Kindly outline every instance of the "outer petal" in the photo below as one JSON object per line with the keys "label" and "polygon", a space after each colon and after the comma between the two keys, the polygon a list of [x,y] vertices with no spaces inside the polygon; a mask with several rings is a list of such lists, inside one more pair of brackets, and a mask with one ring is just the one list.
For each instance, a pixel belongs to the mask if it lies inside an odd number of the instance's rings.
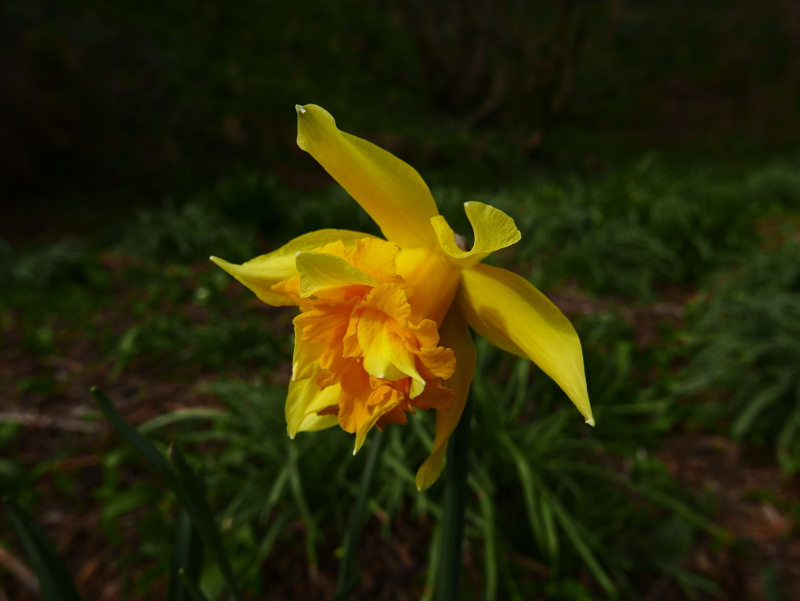
{"label": "outer petal", "polygon": [[336,289],[349,286],[375,286],[379,284],[374,279],[354,267],[344,259],[331,254],[307,251],[297,253],[296,260],[296,268],[300,274],[301,288],[301,296],[305,298],[315,295],[330,289]]}
{"label": "outer petal", "polygon": [[257,257],[241,265],[236,265],[212,256],[211,260],[254,292],[262,301],[274,306],[292,305],[291,301],[284,296],[273,291],[270,287],[287,278],[298,274],[295,259],[297,252],[312,250],[336,241],[342,241],[346,247],[352,247],[357,240],[374,237],[367,234],[346,230],[324,229],[303,235],[294,239],[279,249],[271,253]]}
{"label": "outer petal", "polygon": [[320,391],[316,384],[316,379],[312,377],[301,381],[290,381],[289,388],[285,409],[288,435],[292,438],[300,431],[309,431],[327,428],[338,424],[338,418],[335,414],[319,416],[315,412],[331,404],[335,404],[339,393],[339,387],[330,387]]}
{"label": "outer petal", "polygon": [[475,234],[473,248],[469,251],[460,250],[455,242],[455,234],[442,215],[433,217],[431,221],[442,249],[451,257],[451,261],[461,267],[468,267],[481,261],[493,252],[514,244],[520,240],[521,235],[512,218],[498,209],[480,202],[467,202],[464,207]]}
{"label": "outer petal", "polygon": [[532,360],[564,390],[591,426],[594,422],[586,385],[581,345],[573,326],[557,307],[525,279],[506,270],[482,264],[463,270],[457,301],[471,327],[491,343],[510,352]]}
{"label": "outer petal", "polygon": [[371,143],[338,130],[332,115],[317,105],[307,105],[302,107],[298,105],[298,133],[297,142],[300,148],[310,153],[340,185],[346,189],[380,227],[386,238],[404,247],[428,247],[436,245],[436,238],[430,224],[430,219],[438,214],[435,202],[427,186],[421,177],[411,166]]}
{"label": "outer petal", "polygon": [[423,490],[432,485],[439,476],[444,466],[445,454],[449,438],[455,429],[463,412],[473,375],[476,361],[476,351],[467,324],[458,306],[453,305],[444,320],[440,329],[441,345],[452,349],[456,359],[456,368],[454,374],[443,384],[455,393],[455,400],[449,410],[437,410],[436,421],[436,431],[432,453],[419,469],[416,476],[416,485],[419,490]]}
{"label": "outer petal", "polygon": [[317,431],[338,425],[338,418],[336,414],[319,415],[312,413],[305,416],[298,430],[299,431]]}

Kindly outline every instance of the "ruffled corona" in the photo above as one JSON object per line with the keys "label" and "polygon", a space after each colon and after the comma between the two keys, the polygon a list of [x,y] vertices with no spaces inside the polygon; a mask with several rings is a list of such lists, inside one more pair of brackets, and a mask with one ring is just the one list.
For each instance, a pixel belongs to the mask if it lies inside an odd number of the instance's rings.
{"label": "ruffled corona", "polygon": [[298,306],[302,311],[294,320],[296,340],[287,414],[289,435],[316,425],[319,417],[335,415],[343,430],[356,434],[355,451],[363,444],[367,431],[374,425],[381,429],[388,423],[404,424],[415,409],[450,409],[455,394],[441,383],[454,373],[456,362],[452,350],[440,346],[437,322],[426,318],[414,320],[410,299],[424,299],[397,271],[398,248],[396,244],[373,238],[358,240],[350,250],[340,240],[296,255],[298,274],[273,285],[272,289]]}

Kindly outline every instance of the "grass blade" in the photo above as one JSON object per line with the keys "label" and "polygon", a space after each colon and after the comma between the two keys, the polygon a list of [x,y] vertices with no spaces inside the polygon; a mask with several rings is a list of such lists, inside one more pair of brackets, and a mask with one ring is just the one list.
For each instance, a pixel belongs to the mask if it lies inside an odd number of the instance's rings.
{"label": "grass blade", "polygon": [[13,502],[9,500],[4,500],[3,504],[11,522],[20,538],[29,560],[38,577],[41,595],[44,601],[82,601],[78,593],[68,569],[48,538],[31,517]]}
{"label": "grass blade", "polygon": [[493,601],[497,600],[498,580],[498,563],[495,518],[495,506],[493,500],[493,493],[490,479],[484,473],[480,473],[478,477],[469,476],[468,482],[478,498],[481,515],[481,521],[480,525],[484,542],[484,572],[485,582],[482,597],[485,601]]}
{"label": "grass blade", "polygon": [[309,570],[312,577],[316,577],[318,566],[316,547],[316,541],[318,528],[316,522],[307,502],[300,477],[298,464],[299,456],[296,443],[289,443],[289,461],[290,465],[289,476],[289,482],[296,505],[301,517],[306,525],[306,554],[309,565]]}
{"label": "grass blade", "polygon": [[189,595],[190,601],[209,601],[208,597],[203,593],[200,589],[186,574],[184,569],[179,570],[179,575]]}
{"label": "grass blade", "polygon": [[554,513],[559,525],[571,542],[575,549],[582,558],[589,570],[597,580],[601,587],[608,596],[614,598],[617,592],[616,587],[611,579],[601,565],[587,543],[583,538],[577,525],[573,517],[561,504],[557,499],[552,498],[552,506]]}
{"label": "grass blade", "polygon": [[163,454],[158,450],[156,446],[129,424],[117,411],[104,391],[96,387],[91,387],[91,393],[95,401],[107,419],[121,435],[139,451],[167,482],[173,489],[177,483],[176,474]]}
{"label": "grass blade", "polygon": [[375,432],[369,451],[362,475],[357,498],[350,515],[347,530],[344,537],[343,544],[344,550],[338,573],[336,592],[337,596],[345,593],[350,583],[350,574],[356,561],[356,557],[363,521],[364,511],[372,480],[386,436],[379,432]]}
{"label": "grass blade", "polygon": [[230,564],[222,543],[222,539],[212,511],[207,501],[205,487],[203,483],[191,469],[182,454],[177,448],[173,448],[171,452],[172,461],[185,494],[185,507],[191,518],[194,525],[207,544],[226,581],[234,599],[241,599],[237,589],[235,578]]}
{"label": "grass blade", "polygon": [[92,387],[91,392],[101,410],[110,422],[124,438],[134,446],[162,476],[175,493],[179,503],[188,513],[195,527],[208,546],[224,577],[235,600],[240,601],[241,597],[238,592],[232,570],[223,546],[217,525],[206,499],[204,487],[186,463],[181,453],[176,448],[172,455],[174,467],[154,445],[127,422],[116,410],[107,395],[97,387]]}
{"label": "grass blade", "polygon": [[193,526],[189,514],[183,509],[177,517],[176,535],[174,544],[172,566],[171,565],[169,587],[167,601],[187,601],[191,598],[184,583],[184,579],[188,579],[193,583],[198,583],[202,561],[202,542],[196,530]]}

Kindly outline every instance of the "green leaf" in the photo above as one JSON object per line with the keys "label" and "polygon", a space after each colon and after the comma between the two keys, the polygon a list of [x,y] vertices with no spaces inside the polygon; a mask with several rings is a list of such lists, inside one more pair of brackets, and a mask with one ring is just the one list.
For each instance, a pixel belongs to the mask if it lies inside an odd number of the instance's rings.
{"label": "green leaf", "polygon": [[227,417],[227,413],[218,409],[208,408],[197,408],[195,409],[184,409],[160,415],[145,423],[140,425],[137,429],[141,434],[146,435],[165,426],[186,421],[195,420],[210,419],[214,420]]}
{"label": "green leaf", "polygon": [[20,538],[29,560],[38,577],[41,594],[44,601],[83,601],[78,593],[68,569],[48,538],[31,517],[10,500],[4,500],[3,504],[11,522]]}
{"label": "green leaf", "polygon": [[359,582],[359,577],[355,574],[351,576],[352,566],[355,562],[363,521],[364,511],[372,480],[386,435],[376,432],[372,437],[372,441],[362,475],[357,498],[350,515],[347,530],[344,537],[343,544],[344,550],[338,573],[336,593],[336,598],[346,599],[349,592]]}
{"label": "green leaf", "polygon": [[108,396],[97,387],[91,387],[91,394],[103,413],[115,429],[142,454],[167,482],[173,489],[177,484],[177,476],[167,460],[154,444],[144,437],[134,428],[117,412]]}
{"label": "green leaf", "polygon": [[183,580],[187,579],[196,585],[199,580],[200,571],[202,564],[202,542],[198,533],[193,526],[190,515],[183,509],[177,517],[176,534],[174,543],[172,564],[170,570],[170,580],[167,601],[188,601],[192,598]]}
{"label": "green leaf", "polygon": [[309,507],[303,488],[298,465],[299,455],[296,444],[292,442],[288,445],[289,453],[289,482],[296,506],[306,526],[306,557],[309,564],[309,570],[313,573],[317,570],[318,564],[317,558],[316,543],[318,532],[318,528],[317,523]]}
{"label": "green leaf", "polygon": [[207,501],[204,483],[194,474],[182,454],[176,447],[171,450],[171,457],[178,474],[180,483],[185,495],[184,506],[191,517],[193,523],[207,544],[212,555],[219,566],[233,596],[237,600],[241,598],[237,591],[236,581],[230,564],[222,543],[222,539],[212,511]]}
{"label": "green leaf", "polygon": [[107,395],[97,387],[92,387],[91,392],[103,413],[120,434],[138,450],[164,478],[168,485],[175,493],[179,504],[187,511],[194,525],[208,546],[212,555],[219,566],[233,597],[237,601],[241,600],[227,556],[222,545],[221,537],[212,512],[206,500],[204,487],[188,466],[180,452],[174,448],[172,455],[174,467],[154,445],[134,428],[117,412]]}
{"label": "green leaf", "polygon": [[493,501],[494,493],[490,477],[482,470],[474,469],[475,475],[468,476],[468,483],[477,496],[481,512],[481,521],[480,526],[484,543],[484,575],[485,581],[482,598],[486,601],[493,601],[497,600],[498,582],[498,565],[497,542],[495,518],[496,508]]}
{"label": "green leaf", "polygon": [[575,519],[561,504],[557,499],[552,498],[552,507],[559,525],[584,561],[589,570],[597,580],[604,592],[610,597],[615,597],[617,592],[616,587],[593,553],[588,543],[581,534],[579,526]]}
{"label": "green leaf", "polygon": [[209,601],[208,597],[203,593],[200,589],[187,575],[185,570],[181,569],[178,574],[182,580],[190,599],[193,601]]}

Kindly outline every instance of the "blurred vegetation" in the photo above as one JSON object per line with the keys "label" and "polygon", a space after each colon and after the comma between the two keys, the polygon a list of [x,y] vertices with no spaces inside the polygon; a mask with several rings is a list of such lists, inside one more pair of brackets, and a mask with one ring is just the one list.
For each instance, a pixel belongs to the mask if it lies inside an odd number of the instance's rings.
{"label": "blurred vegetation", "polygon": [[[800,156],[797,149],[800,16],[793,2],[564,2],[303,2],[249,0],[235,3],[8,0],[0,6],[0,112],[0,183],[13,203],[0,226],[0,331],[12,361],[26,369],[5,391],[44,415],[74,396],[74,386],[145,381],[140,392],[165,382],[204,396],[202,408],[158,405],[158,416],[137,425],[172,462],[173,443],[206,488],[238,586],[253,599],[270,593],[280,562],[290,561],[303,581],[334,564],[365,457],[350,458],[351,439],[338,429],[287,439],[282,409],[292,345],[290,312],[265,308],[206,260],[210,254],[241,262],[310,230],[332,227],[379,233],[367,215],[295,146],[294,103],[315,102],[330,110],[344,129],[384,146],[419,168],[453,229],[471,236],[461,203],[477,199],[513,215],[523,241],[490,260],[523,274],[565,307],[580,333],[598,428],[583,427],[562,391],[530,365],[479,342],[467,539],[475,586],[463,588],[467,599],[655,599],[665,581],[679,598],[723,594],[723,584],[691,562],[699,546],[740,553],[741,543],[717,523],[721,492],[682,485],[656,456],[670,436],[691,431],[719,435],[772,455],[787,475],[800,470],[800,259]],[[78,514],[99,507],[99,537],[118,554],[112,565],[129,576],[132,598],[147,598],[175,583],[173,540],[191,534],[179,493],[149,472],[136,449],[114,435],[97,447],[85,435],[62,435],[54,448],[17,420],[0,422],[0,491],[31,510],[59,502]],[[412,551],[435,550],[440,528],[442,486],[417,494],[413,474],[432,446],[433,418],[421,411],[407,427],[388,427],[368,511],[385,538],[410,519],[420,537]],[[214,556],[205,553],[198,578],[209,599],[224,599],[225,579]],[[88,499],[81,495],[83,479],[62,465],[78,452],[99,457]],[[410,594],[432,600],[436,555],[420,560]],[[92,433],[100,414],[86,409],[74,418]],[[80,377],[58,366],[66,360],[86,365]],[[146,393],[124,393],[125,403],[147,405]],[[10,526],[1,523],[0,542],[13,548]],[[777,582],[773,566],[766,566],[763,582]],[[125,539],[133,527],[139,531],[135,547]],[[360,598],[379,598],[377,583]]]}
{"label": "blurred vegetation", "polygon": [[[719,591],[716,583],[683,567],[694,544],[705,537],[730,545],[730,535],[713,523],[714,496],[684,490],[653,455],[665,435],[687,418],[715,431],[729,423],[731,437],[776,446],[782,466],[797,470],[796,436],[798,247],[785,217],[800,209],[796,171],[783,159],[732,173],[727,168],[678,170],[650,157],[592,178],[542,175],[526,184],[479,191],[451,186],[433,190],[445,215],[464,229],[463,201],[486,201],[515,215],[523,236],[519,246],[494,261],[521,270],[545,290],[571,290],[578,282],[587,297],[618,299],[575,320],[584,345],[589,391],[600,427],[590,430],[578,423],[565,395],[526,361],[516,360],[481,342],[474,391],[473,471],[467,533],[491,598],[526,598],[538,592],[554,599],[641,598],[659,575],[666,574],[684,591]],[[269,371],[291,359],[290,314],[277,312],[268,320],[250,304],[249,295],[219,271],[197,264],[212,251],[237,260],[258,254],[261,247],[312,229],[367,224],[356,205],[337,187],[311,193],[294,190],[271,178],[245,174],[224,181],[198,196],[139,211],[111,237],[117,242],[83,239],[18,250],[4,243],[2,315],[22,331],[29,353],[62,354],[72,332],[91,329],[91,339],[116,379],[133,369],[166,373],[213,373],[220,379],[206,386],[223,410],[186,410],[164,414],[139,427],[141,432],[184,449],[193,465],[200,465],[224,530],[223,538],[240,586],[255,597],[269,590],[261,574],[275,546],[298,544],[285,528],[300,519],[305,525],[305,555],[314,565],[334,526],[341,531],[357,485],[362,459],[348,461],[350,438],[338,429],[286,439],[282,406],[286,391]],[[404,511],[432,520],[434,541],[440,516],[441,487],[417,494],[413,474],[432,444],[432,417],[421,413],[405,428],[390,428],[369,507],[390,521]],[[169,566],[172,528],[164,528],[176,510],[151,483],[123,484],[115,474],[121,462],[134,462],[137,454],[121,446],[104,455],[104,485],[97,489],[109,544],[118,539],[118,519],[141,506],[153,513],[142,524],[146,545],[128,561],[156,561],[152,578]],[[686,330],[658,329],[658,342],[642,348],[623,308],[656,301],[669,286],[689,291],[700,285]],[[202,587],[214,599],[225,589],[212,558],[206,558]],[[530,581],[516,558],[523,556],[546,568],[548,578]],[[56,395],[59,386],[52,378],[18,383],[22,386]],[[96,316],[115,304],[122,317],[98,326]],[[689,411],[683,401],[694,396],[704,400]],[[281,199],[258,209],[258,197]],[[157,579],[137,586],[141,594]]]}
{"label": "blurred vegetation", "polygon": [[424,2],[307,1],[301,10],[287,0],[197,4],[178,0],[133,3],[86,0],[7,0],[0,9],[0,57],[4,89],[0,107],[8,117],[0,134],[3,183],[24,196],[118,188],[120,197],[196,189],[239,170],[274,171],[293,184],[314,168],[294,146],[293,104],[318,103],[332,112],[347,131],[364,134],[420,168],[433,167],[441,183],[509,181],[531,169],[523,154],[535,147],[542,155],[596,168],[656,146],[674,148],[680,156],[716,155],[729,160],[792,147],[798,124],[800,17],[794,3],[774,0],[756,5],[742,0],[696,3],[678,0],[657,3],[601,0]]}

